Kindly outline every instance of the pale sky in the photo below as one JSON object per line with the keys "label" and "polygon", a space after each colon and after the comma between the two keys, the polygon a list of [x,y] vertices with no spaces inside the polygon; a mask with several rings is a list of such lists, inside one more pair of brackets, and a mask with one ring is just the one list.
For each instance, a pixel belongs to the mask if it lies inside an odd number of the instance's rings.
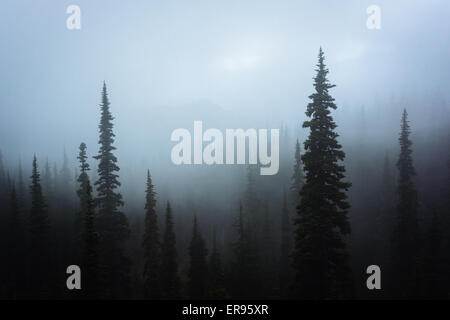
{"label": "pale sky", "polygon": [[[12,160],[38,152],[44,156],[59,157],[64,147],[72,157],[79,143],[85,141],[96,150],[101,84],[106,79],[116,122],[117,141],[123,156],[143,156],[139,150],[153,149],[157,146],[170,147],[169,132],[177,127],[192,125],[193,117],[226,127],[278,127],[283,121],[291,126],[300,124],[312,89],[312,80],[319,46],[323,46],[330,71],[330,80],[337,85],[333,92],[341,112],[352,112],[364,104],[369,115],[374,101],[387,101],[393,96],[417,103],[437,94],[444,99],[448,99],[450,76],[450,2],[442,0],[416,1],[376,1],[354,0],[332,1],[241,0],[199,1],[188,0],[172,1],[59,1],[3,0],[0,6],[0,148],[6,158]],[[67,30],[66,25],[66,9],[71,3],[81,7],[81,30]],[[381,30],[368,30],[366,7],[376,3],[381,9]],[[431,106],[421,105],[411,118],[421,120]],[[392,123],[397,125],[399,116],[395,112]],[[348,128],[352,124],[341,122],[341,127]]]}

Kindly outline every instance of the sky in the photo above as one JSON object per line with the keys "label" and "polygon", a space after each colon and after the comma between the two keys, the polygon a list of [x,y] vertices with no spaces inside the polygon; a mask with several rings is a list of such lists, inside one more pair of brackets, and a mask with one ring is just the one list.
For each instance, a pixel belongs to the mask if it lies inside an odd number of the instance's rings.
{"label": "sky", "polygon": [[[352,132],[354,115],[365,111],[367,117],[377,119],[370,126],[374,132],[397,132],[401,108],[409,105],[411,118],[418,129],[430,126],[429,119],[434,107],[449,98],[450,80],[450,2],[443,0],[415,1],[368,1],[362,0],[324,1],[209,0],[157,1],[93,1],[3,0],[0,5],[0,149],[7,161],[15,162],[20,158],[29,159],[33,153],[59,161],[64,148],[74,162],[79,143],[85,140],[92,155],[97,149],[97,132],[101,88],[103,81],[107,83],[117,138],[118,153],[124,161],[150,161],[155,158],[168,160],[171,145],[170,132],[179,127],[192,128],[193,120],[202,120],[209,126],[224,128],[278,128],[283,123],[300,128],[311,88],[319,46],[323,48],[330,71],[329,78],[337,86],[332,92],[338,106],[336,118],[341,129]],[[366,26],[367,6],[377,4],[381,10],[381,30],[369,30]],[[81,8],[81,30],[68,30],[66,9],[73,3]],[[392,99],[396,100],[398,110],[390,111]]]}

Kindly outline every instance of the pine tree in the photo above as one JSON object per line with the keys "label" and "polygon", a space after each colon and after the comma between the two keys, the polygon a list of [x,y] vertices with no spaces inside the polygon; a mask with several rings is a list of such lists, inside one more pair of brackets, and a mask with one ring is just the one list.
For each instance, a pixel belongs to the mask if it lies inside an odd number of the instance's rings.
{"label": "pine tree", "polygon": [[324,54],[320,48],[318,67],[314,85],[316,92],[308,97],[313,101],[308,104],[306,114],[311,120],[303,122],[303,127],[310,129],[309,138],[304,142],[305,152],[302,158],[306,175],[306,181],[300,193],[300,203],[297,208],[296,233],[294,259],[294,266],[296,273],[293,295],[299,298],[321,299],[334,298],[347,298],[351,296],[353,291],[351,270],[348,263],[348,258],[343,237],[351,232],[347,214],[350,205],[347,201],[346,192],[351,184],[343,181],[345,169],[340,163],[346,156],[337,140],[338,134],[333,130],[337,127],[330,113],[330,109],[336,109],[335,103],[328,90],[334,87],[327,79],[328,70],[324,63]]}
{"label": "pine tree", "polygon": [[406,109],[403,112],[401,123],[401,130],[399,138],[400,148],[400,153],[397,163],[398,173],[398,179],[397,190],[398,200],[396,209],[397,213],[393,234],[392,245],[393,249],[392,268],[392,279],[396,279],[393,289],[394,298],[409,298],[418,297],[419,286],[419,252],[420,247],[419,230],[417,217],[419,205],[417,191],[413,179],[416,173],[413,165],[412,152],[412,143],[409,138],[410,132],[410,127],[407,119],[408,115]]}
{"label": "pine tree", "polygon": [[98,297],[99,293],[100,280],[100,272],[98,262],[98,252],[99,236],[95,229],[95,201],[92,194],[93,190],[87,173],[90,169],[87,162],[86,147],[86,143],[81,143],[79,147],[79,154],[77,158],[79,159],[81,172],[77,180],[79,183],[79,188],[77,192],[80,204],[80,209],[76,224],[81,242],[81,256],[83,275],[83,293],[85,298],[91,298]]}
{"label": "pine tree", "polygon": [[214,226],[213,233],[213,240],[212,251],[209,260],[209,277],[208,281],[209,285],[209,291],[208,298],[215,300],[222,299],[226,299],[228,296],[225,283],[225,276],[224,271],[222,265],[220,253],[217,247],[216,234],[216,229]]}
{"label": "pine tree", "polygon": [[301,149],[300,144],[298,138],[296,141],[294,159],[295,157],[293,174],[291,179],[292,181],[291,189],[293,202],[295,206],[297,205],[299,201],[299,197],[301,189],[304,183],[304,178],[302,162],[301,157]]}
{"label": "pine tree", "polygon": [[178,274],[178,269],[176,245],[176,240],[173,225],[172,211],[169,201],[167,204],[165,226],[161,251],[161,273],[160,271],[162,297],[165,299],[180,299],[180,280]]}
{"label": "pine tree", "polygon": [[49,231],[50,225],[46,208],[47,206],[42,191],[36,156],[34,155],[32,166],[31,185],[30,190],[31,196],[30,229],[30,259],[29,263],[30,281],[30,292],[32,297],[37,298],[49,297],[50,293],[49,280],[50,280],[49,273],[49,263],[50,259],[48,251],[50,247],[49,238]]}
{"label": "pine tree", "polygon": [[207,266],[206,258],[207,254],[206,244],[201,234],[197,221],[197,217],[195,214],[194,218],[192,236],[189,248],[190,262],[188,287],[189,295],[191,299],[204,299],[206,296],[206,288]]}
{"label": "pine tree", "polygon": [[147,174],[146,203],[145,208],[146,212],[145,217],[145,229],[143,238],[144,260],[144,269],[143,273],[144,281],[144,296],[148,299],[157,299],[161,297],[159,276],[160,268],[161,247],[160,243],[157,219],[157,215],[155,209],[156,203],[154,187],[151,179],[150,172],[148,169]]}
{"label": "pine tree", "polygon": [[286,192],[287,191],[283,190],[283,198],[281,220],[281,243],[280,247],[279,270],[279,281],[280,293],[282,297],[286,297],[288,287],[291,282],[292,275],[291,262],[290,258],[292,247],[292,224],[290,220],[290,216],[286,196]]}
{"label": "pine tree", "polygon": [[103,286],[106,290],[105,294],[107,298],[119,298],[127,295],[129,287],[130,261],[124,254],[124,242],[129,236],[129,226],[128,221],[123,212],[119,211],[119,207],[124,205],[121,194],[115,191],[120,185],[117,173],[120,169],[117,164],[117,159],[112,152],[116,149],[113,145],[114,141],[113,125],[112,120],[114,119],[110,111],[110,105],[105,82],[103,85],[101,109],[101,118],[99,126],[99,131],[100,135],[99,140],[100,147],[98,155],[93,158],[99,160],[98,169],[98,180],[94,183],[97,186],[98,228],[100,236],[100,255],[101,263],[105,269],[104,273],[106,284]]}

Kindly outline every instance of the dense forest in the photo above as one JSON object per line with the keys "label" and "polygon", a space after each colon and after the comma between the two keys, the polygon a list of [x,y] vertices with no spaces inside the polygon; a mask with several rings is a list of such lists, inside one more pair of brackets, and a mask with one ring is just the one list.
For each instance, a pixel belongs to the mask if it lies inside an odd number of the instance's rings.
{"label": "dense forest", "polygon": [[[298,129],[283,125],[280,131],[280,171],[275,176],[260,176],[258,165],[233,166],[226,168],[202,166],[179,178],[180,184],[187,185],[185,195],[155,183],[154,175],[158,173],[151,165],[136,179],[132,190],[126,190],[121,184],[125,179],[121,175],[120,158],[116,157],[114,122],[107,86],[103,83],[99,112],[98,145],[88,145],[81,140],[76,158],[69,158],[65,150],[62,162],[51,161],[37,151],[33,159],[21,159],[15,163],[3,161],[0,154],[0,299],[295,299],[419,299],[450,298],[450,222],[450,127],[447,103],[442,106],[445,125],[434,128],[432,133],[416,141],[411,137],[415,130],[414,123],[409,121],[408,104],[401,105],[402,113],[389,114],[398,124],[397,134],[380,143],[372,142],[366,133],[364,114],[351,122],[359,141],[343,146],[338,133],[339,121],[332,116],[337,106],[334,101],[323,51],[320,49],[309,105],[299,107],[308,119],[297,124],[307,131],[307,136],[300,135]],[[66,267],[77,264],[82,269],[82,290],[68,290]],[[367,290],[368,265],[380,265],[382,290]],[[196,191],[195,180],[208,176],[206,186]]]}

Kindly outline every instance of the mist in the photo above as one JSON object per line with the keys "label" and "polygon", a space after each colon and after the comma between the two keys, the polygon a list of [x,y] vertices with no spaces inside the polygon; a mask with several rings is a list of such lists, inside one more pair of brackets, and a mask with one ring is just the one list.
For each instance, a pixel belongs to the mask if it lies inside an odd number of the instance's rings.
{"label": "mist", "polygon": [[[298,138],[302,149],[310,131],[302,127],[313,84],[319,48],[323,49],[330,82],[337,86],[329,90],[338,108],[331,113],[337,125],[338,140],[345,152],[346,180],[353,184],[348,193],[351,205],[349,215],[352,226],[349,246],[353,256],[352,264],[360,275],[367,264],[365,253],[370,247],[370,215],[377,202],[374,191],[379,184],[386,155],[395,178],[401,117],[404,109],[408,112],[422,220],[428,223],[431,218],[427,213],[443,203],[448,182],[445,172],[449,155],[450,109],[450,41],[449,2],[441,0],[419,1],[376,1],[381,10],[381,29],[368,30],[366,9],[373,1],[252,1],[76,1],[81,10],[81,30],[68,30],[66,9],[73,1],[44,1],[4,0],[0,8],[0,67],[0,147],[5,167],[12,180],[17,179],[20,162],[28,186],[34,153],[41,171],[47,164],[60,173],[66,155],[72,181],[71,190],[74,198],[79,173],[78,148],[81,142],[86,142],[91,181],[97,178],[98,161],[92,158],[98,153],[101,90],[105,80],[113,117],[116,151],[125,213],[133,230],[129,247],[139,243],[143,230],[146,172],[150,170],[157,195],[157,211],[162,215],[168,199],[173,205],[181,265],[188,263],[187,247],[193,215],[197,214],[205,238],[210,242],[214,225],[219,226],[217,232],[225,257],[231,257],[232,227],[248,186],[248,165],[175,165],[171,159],[171,151],[175,144],[170,138],[173,131],[182,127],[192,131],[195,120],[203,121],[204,128],[231,129],[280,129],[280,170],[275,176],[255,176],[261,205],[270,213],[276,229],[275,238],[279,236],[279,216],[284,190],[289,193],[294,163],[295,142]],[[296,210],[289,197],[291,213]]]}

